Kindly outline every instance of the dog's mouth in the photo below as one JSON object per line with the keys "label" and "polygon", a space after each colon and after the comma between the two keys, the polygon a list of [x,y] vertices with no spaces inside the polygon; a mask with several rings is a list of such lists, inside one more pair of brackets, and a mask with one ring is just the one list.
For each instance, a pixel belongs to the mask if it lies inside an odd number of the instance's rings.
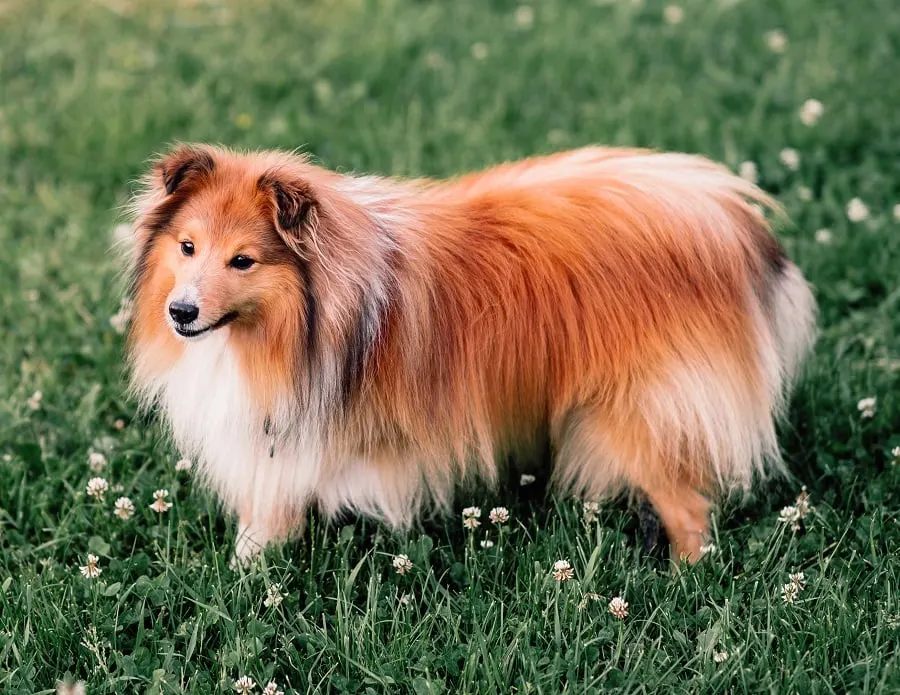
{"label": "dog's mouth", "polygon": [[176,324],[173,327],[174,331],[179,335],[186,338],[193,338],[225,326],[234,321],[238,316],[238,312],[233,311],[224,315],[217,321],[210,325],[200,329],[189,329]]}

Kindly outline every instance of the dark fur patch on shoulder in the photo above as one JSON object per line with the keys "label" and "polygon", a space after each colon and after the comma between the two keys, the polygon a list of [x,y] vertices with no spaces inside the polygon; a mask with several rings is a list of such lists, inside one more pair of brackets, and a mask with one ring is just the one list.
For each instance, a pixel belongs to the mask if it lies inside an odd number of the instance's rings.
{"label": "dark fur patch on shoulder", "polygon": [[345,407],[350,405],[354,394],[358,391],[363,379],[369,355],[381,331],[382,313],[381,303],[375,299],[363,297],[361,301],[362,307],[356,316],[354,325],[348,337],[342,376],[342,398]]}
{"label": "dark fur patch on shoulder", "polygon": [[304,284],[304,302],[306,318],[307,335],[306,338],[306,347],[310,360],[315,353],[318,341],[318,303],[317,299],[309,262],[306,258],[298,257],[300,272],[303,278]]}
{"label": "dark fur patch on shoulder", "polygon": [[354,398],[362,387],[370,363],[385,332],[393,299],[396,292],[396,267],[400,254],[393,253],[389,256],[385,279],[385,285],[382,296],[363,294],[360,299],[360,309],[355,318],[353,326],[348,336],[342,375],[341,394],[345,410],[351,406]]}

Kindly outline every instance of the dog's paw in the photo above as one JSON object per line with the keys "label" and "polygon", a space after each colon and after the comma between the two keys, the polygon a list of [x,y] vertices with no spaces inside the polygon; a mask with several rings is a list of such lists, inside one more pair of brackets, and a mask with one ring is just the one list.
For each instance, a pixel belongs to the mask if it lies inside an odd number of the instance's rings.
{"label": "dog's paw", "polygon": [[229,563],[229,568],[235,571],[239,568],[247,570],[260,558],[261,553],[265,546],[265,542],[260,538],[259,534],[254,532],[251,528],[241,525],[239,528],[234,552]]}

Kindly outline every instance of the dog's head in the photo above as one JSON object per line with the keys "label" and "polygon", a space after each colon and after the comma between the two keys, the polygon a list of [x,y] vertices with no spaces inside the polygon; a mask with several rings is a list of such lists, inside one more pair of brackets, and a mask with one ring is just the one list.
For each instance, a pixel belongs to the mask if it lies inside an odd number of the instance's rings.
{"label": "dog's head", "polygon": [[[306,177],[272,156],[231,154],[211,147],[180,146],[155,164],[149,176],[147,193],[142,197],[135,232],[133,287],[140,318],[167,328],[178,341],[198,341],[227,326],[257,330],[271,320],[285,320],[285,301],[302,297],[310,281],[305,272],[306,244],[319,225],[319,205],[313,193],[313,184]],[[300,319],[310,320],[299,306]]]}
{"label": "dog's head", "polygon": [[[384,287],[390,255],[384,235],[366,207],[374,197],[360,198],[351,179],[310,164],[303,156],[276,152],[242,154],[215,147],[181,145],[155,163],[145,178],[144,192],[136,198],[131,272],[134,315],[130,341],[139,381],[165,372],[191,343],[222,334],[244,357],[244,365],[256,382],[292,383],[316,353],[331,353],[353,380],[362,372],[359,365],[378,334],[386,301]],[[335,374],[329,383],[345,378]]]}

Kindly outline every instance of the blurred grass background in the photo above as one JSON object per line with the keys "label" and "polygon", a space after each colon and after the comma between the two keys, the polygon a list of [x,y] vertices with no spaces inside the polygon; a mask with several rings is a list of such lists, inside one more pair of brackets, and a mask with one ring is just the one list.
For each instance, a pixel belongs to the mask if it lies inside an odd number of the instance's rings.
{"label": "blurred grass background", "polygon": [[[601,1],[237,0],[5,0],[0,6],[0,477],[0,692],[53,692],[58,680],[85,680],[91,693],[225,693],[239,676],[276,680],[287,693],[638,693],[651,692],[883,693],[900,691],[900,492],[892,448],[900,443],[898,327],[900,204],[900,9],[893,0],[683,0],[674,11],[665,2]],[[235,531],[206,494],[173,468],[178,455],[126,396],[121,337],[109,323],[121,301],[111,232],[146,159],[176,140],[212,141],[239,147],[303,147],[327,166],[345,171],[444,176],[536,153],[595,143],[654,147],[706,154],[735,168],[754,161],[761,185],[781,200],[793,221],[779,236],[816,287],[823,333],[783,434],[785,452],[796,478],[774,484],[740,510],[727,507],[717,519],[717,554],[675,576],[662,559],[642,556],[626,507],[610,505],[595,524],[584,524],[578,504],[544,499],[541,484],[460,500],[460,506],[505,504],[514,518],[502,538],[489,524],[467,537],[453,518],[402,537],[361,519],[330,527],[314,522],[305,541],[270,552],[263,567],[238,575],[225,567]],[[103,476],[123,489],[100,502],[84,495],[92,447],[110,461]],[[776,519],[805,483],[816,509],[796,535]],[[779,590],[794,571],[804,571],[808,585],[794,604],[784,604]],[[147,509],[156,488],[168,488],[175,507],[163,517]],[[110,515],[117,495],[131,496],[139,510],[129,522]],[[576,579],[559,585],[549,575],[554,560],[570,559]],[[824,103],[824,116],[812,127],[798,113],[811,97]],[[620,623],[605,608],[616,594],[630,601],[630,615]],[[92,551],[104,574],[89,582],[78,571]],[[415,569],[399,577],[390,564],[395,553],[408,553]],[[874,418],[861,418],[857,401],[877,397]],[[277,607],[262,603],[274,583],[286,596]],[[847,216],[853,198],[862,200],[868,214]],[[797,168],[784,165],[785,147],[800,154]]]}

